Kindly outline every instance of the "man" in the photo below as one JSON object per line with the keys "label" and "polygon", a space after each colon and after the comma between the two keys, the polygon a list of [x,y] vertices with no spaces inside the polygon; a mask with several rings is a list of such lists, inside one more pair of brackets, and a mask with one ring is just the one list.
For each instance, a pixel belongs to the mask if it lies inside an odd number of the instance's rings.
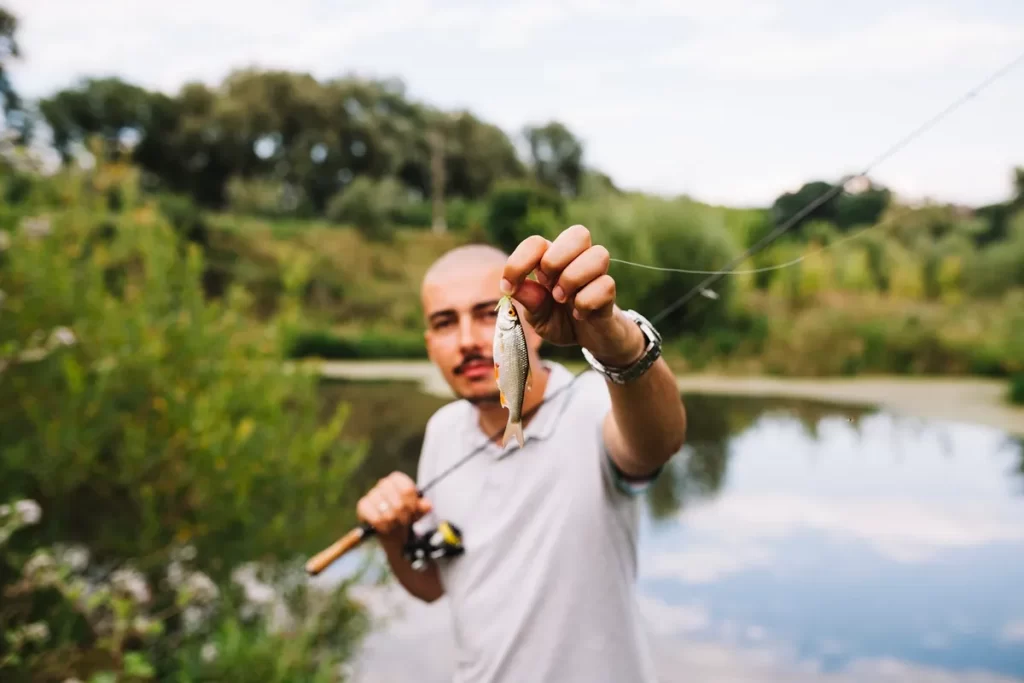
{"label": "man", "polygon": [[[398,471],[385,478],[358,503],[359,518],[375,527],[394,574],[409,593],[427,602],[446,596],[452,610],[457,650],[456,681],[515,682],[647,683],[655,681],[634,592],[639,504],[636,495],[683,445],[687,418],[673,375],[660,355],[659,338],[647,321],[616,306],[614,279],[607,273],[609,255],[582,226],[572,226],[551,242],[537,235],[522,241],[510,256],[483,244],[454,249],[436,262],[423,279],[421,297],[427,321],[425,336],[428,353],[460,400],[443,406],[428,421],[417,475],[420,486],[495,435],[486,449],[452,472],[420,499],[414,481]],[[532,383],[524,398],[523,415],[541,406],[524,424],[525,444],[499,445],[508,414],[499,401],[491,353],[497,301],[504,292],[513,295],[529,344]],[[401,554],[411,524],[430,512],[462,528],[465,554],[432,562],[423,572],[414,571]],[[539,347],[543,339],[558,345],[579,345],[595,369],[566,388],[573,374],[559,364],[540,360]]]}

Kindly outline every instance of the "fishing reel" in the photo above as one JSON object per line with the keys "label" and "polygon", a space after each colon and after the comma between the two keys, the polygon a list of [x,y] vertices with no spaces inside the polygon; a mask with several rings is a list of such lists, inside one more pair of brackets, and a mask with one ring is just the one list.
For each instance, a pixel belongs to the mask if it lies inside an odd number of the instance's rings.
{"label": "fishing reel", "polygon": [[417,571],[424,571],[428,565],[428,560],[459,556],[465,552],[461,532],[458,527],[447,521],[442,521],[434,528],[423,534],[417,534],[410,525],[409,537],[403,549],[403,556],[410,561],[412,568]]}

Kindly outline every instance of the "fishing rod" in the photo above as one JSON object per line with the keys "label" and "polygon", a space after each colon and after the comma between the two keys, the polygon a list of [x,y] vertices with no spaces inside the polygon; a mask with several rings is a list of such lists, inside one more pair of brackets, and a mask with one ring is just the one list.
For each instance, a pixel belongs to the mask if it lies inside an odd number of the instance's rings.
{"label": "fishing rod", "polygon": [[[376,531],[370,524],[363,522],[352,529],[334,543],[310,558],[305,566],[307,573],[313,576],[317,575],[346,553],[353,549],[366,540],[376,535]],[[422,497],[433,487],[472,458],[482,452],[493,442],[503,435],[504,427],[474,449],[417,489],[418,496]],[[569,382],[546,396],[534,407],[522,414],[524,424],[546,403],[569,388],[573,383],[587,372],[592,370],[588,368],[575,375]]]}
{"label": "fishing rod", "polygon": [[[708,287],[718,279],[732,273],[735,267],[755,253],[780,237],[815,209],[839,194],[851,180],[866,176],[874,168],[969,100],[1024,61],[1024,50],[1016,57],[971,88],[941,111],[892,145],[872,161],[859,173],[847,176],[727,264],[723,269],[716,271],[690,271],[683,269],[657,269],[710,275],[681,297],[651,318],[651,322],[656,325],[668,315],[687,303],[694,296],[708,291]],[[305,567],[308,574],[316,576],[342,556],[376,534],[375,529],[367,523],[361,523],[331,545],[310,558]],[[485,449],[503,434],[503,428],[416,491],[421,498],[435,485]],[[581,376],[592,370],[588,368],[575,375],[567,384],[546,396],[532,409],[524,414],[524,422],[550,400],[572,386]],[[618,263],[642,267],[650,266],[612,258]],[[687,310],[682,317],[687,319],[692,312]]]}

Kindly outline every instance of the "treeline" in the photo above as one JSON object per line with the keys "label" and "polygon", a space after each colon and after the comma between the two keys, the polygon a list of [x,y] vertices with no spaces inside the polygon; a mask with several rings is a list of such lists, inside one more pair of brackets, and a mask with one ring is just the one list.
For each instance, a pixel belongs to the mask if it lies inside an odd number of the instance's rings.
{"label": "treeline", "polygon": [[[90,136],[99,136],[106,159],[119,158],[126,153],[166,190],[188,194],[202,206],[220,209],[252,207],[268,213],[301,216],[326,215],[331,204],[360,177],[376,182],[395,180],[413,197],[429,199],[441,174],[445,198],[482,199],[500,180],[531,180],[569,196],[578,196],[588,171],[583,167],[581,142],[562,124],[555,122],[526,126],[519,141],[467,111],[446,111],[409,98],[402,82],[345,76],[321,81],[303,72],[238,70],[213,87],[198,83],[186,84],[174,95],[151,91],[115,78],[88,79],[38,102],[39,116],[52,131],[53,145],[68,161]],[[519,157],[516,141],[529,149],[526,160]]]}

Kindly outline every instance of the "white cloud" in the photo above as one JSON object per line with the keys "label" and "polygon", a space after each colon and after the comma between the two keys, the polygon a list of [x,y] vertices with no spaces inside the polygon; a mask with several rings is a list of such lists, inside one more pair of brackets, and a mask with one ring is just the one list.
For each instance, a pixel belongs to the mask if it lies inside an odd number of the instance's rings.
{"label": "white cloud", "polygon": [[1008,58],[1024,36],[1024,25],[1006,24],[998,21],[936,14],[934,9],[913,8],[882,16],[866,28],[827,35],[772,29],[739,27],[705,34],[667,52],[658,62],[663,65],[699,67],[703,73],[745,78],[796,79],[825,74],[866,76],[871,72],[888,75],[913,73],[952,65],[988,68]]}
{"label": "white cloud", "polygon": [[1024,619],[1020,619],[1006,624],[1001,634],[1002,640],[1011,643],[1020,643],[1024,644]]}
{"label": "white cloud", "polygon": [[757,568],[771,567],[774,560],[774,554],[766,548],[753,545],[736,544],[725,546],[719,542],[711,544],[704,544],[684,550],[653,553],[650,558],[642,558],[641,574],[645,578],[668,578],[691,584],[713,583],[729,575]]}
{"label": "white cloud", "polygon": [[[1000,541],[1024,541],[1024,529],[1016,520],[994,517],[990,508],[983,500],[977,505],[958,505],[943,501],[926,502],[897,498],[830,500],[795,495],[749,494],[736,493],[688,511],[683,519],[685,526],[707,538],[727,538],[731,541],[777,539],[801,530],[813,530],[870,543],[876,551],[896,562],[915,563],[929,560],[944,550],[974,547]],[[719,558],[717,568],[735,569],[754,557],[758,563],[767,562],[766,556],[758,555],[720,556],[715,548],[706,557]],[[704,550],[689,551],[699,558]]]}
{"label": "white cloud", "polygon": [[650,595],[642,595],[639,599],[641,613],[648,627],[652,632],[662,636],[675,636],[682,633],[697,632],[707,629],[710,624],[710,619],[706,609],[700,605],[671,605]]}
{"label": "white cloud", "polygon": [[[792,647],[774,638],[757,625],[728,622],[714,624],[703,606],[694,604],[670,605],[656,598],[646,596],[641,598],[640,605],[649,635],[656,670],[662,683],[681,683],[689,681],[743,681],[747,683],[859,683],[863,681],[878,683],[1014,683],[1014,679],[979,670],[971,671],[944,670],[893,658],[856,658],[837,670],[824,670],[814,658],[803,657]],[[367,588],[363,595],[383,616],[386,604],[393,617],[385,627],[372,634],[359,656],[356,666],[355,683],[394,683],[415,680],[425,683],[445,683],[450,680],[455,653],[452,643],[449,607],[445,599],[428,606],[409,597],[393,586]],[[842,644],[825,639],[818,644],[821,654],[836,654],[844,651]],[[758,643],[754,646],[740,646],[728,641],[741,634]],[[721,640],[708,640],[708,632],[719,632]]]}

